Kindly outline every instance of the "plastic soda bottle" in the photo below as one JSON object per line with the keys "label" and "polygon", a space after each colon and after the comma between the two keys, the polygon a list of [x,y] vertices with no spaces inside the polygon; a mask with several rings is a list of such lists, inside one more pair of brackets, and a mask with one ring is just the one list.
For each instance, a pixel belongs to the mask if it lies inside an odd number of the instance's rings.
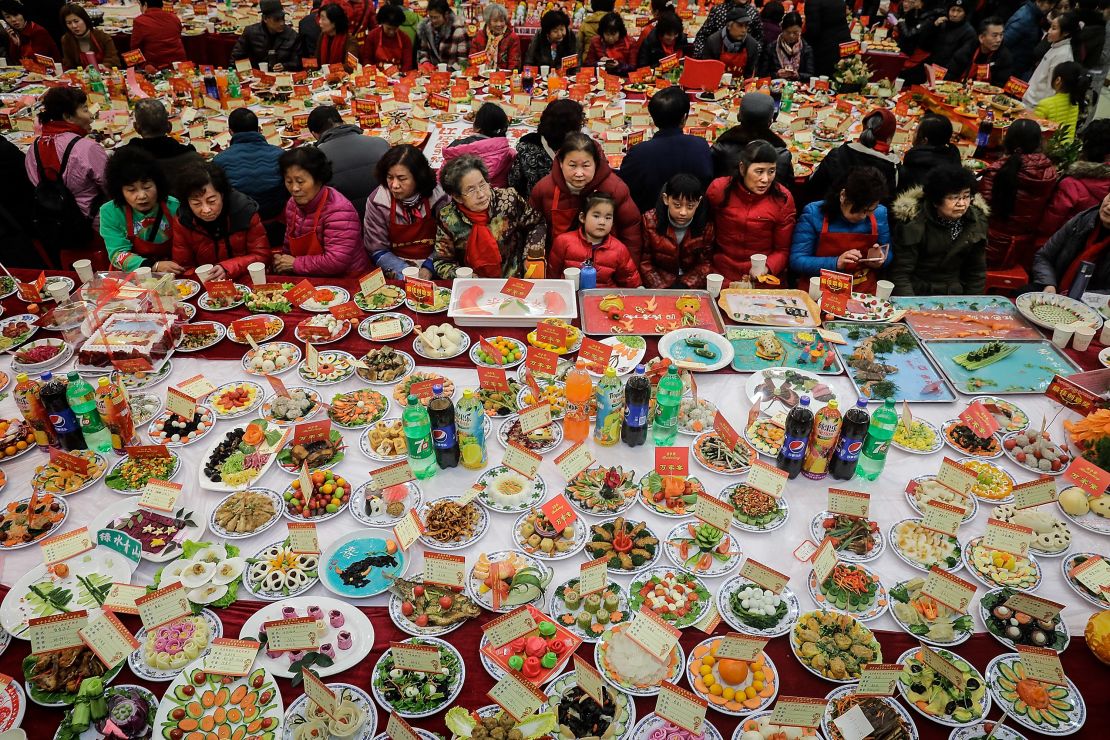
{"label": "plastic soda bottle", "polygon": [[77,418],[87,448],[103,453],[112,451],[112,439],[97,410],[95,400],[95,394],[92,386],[75,371],[70,371],[67,376],[68,382],[66,393],[67,402]]}
{"label": "plastic soda bottle", "polygon": [[599,444],[608,446],[613,445],[620,441],[621,427],[623,422],[624,390],[622,383],[617,377],[614,368],[607,367],[595,390],[597,413],[595,422],[594,439]]}
{"label": "plastic soda bottle", "polygon": [[629,379],[625,387],[624,408],[624,418],[621,430],[621,439],[626,445],[635,447],[644,444],[647,439],[647,435],[651,389],[650,381],[645,377],[645,369],[643,365],[638,365],[633,376]]}
{"label": "plastic soda bottle", "polygon": [[828,473],[837,480],[849,480],[854,477],[863,443],[869,425],[870,417],[867,411],[867,398],[859,397],[854,407],[845,412],[840,435],[828,467]]}
{"label": "plastic soda bottle", "polygon": [[112,436],[112,445],[115,452],[121,455],[125,453],[125,448],[132,444],[135,434],[134,422],[129,404],[122,394],[120,385],[111,382],[108,377],[100,377],[96,391],[96,402],[97,410]]}
{"label": "plastic soda bottle", "polygon": [[54,430],[40,396],[41,384],[37,381],[29,378],[26,373],[19,373],[17,377],[17,384],[13,390],[15,400],[21,414],[33,431],[36,442],[42,452],[46,452],[48,447],[55,444]]}
{"label": "plastic soda bottle", "polygon": [[410,464],[417,479],[427,479],[435,475],[437,467],[431,435],[431,426],[429,414],[415,395],[409,395],[402,416],[402,422],[406,441],[407,453]]}
{"label": "plastic soda bottle", "polygon": [[437,383],[433,388],[434,396],[429,403],[428,412],[432,427],[432,436],[436,460],[440,468],[457,467],[460,457],[460,450],[457,437],[454,406],[450,398],[443,395],[443,386]]}
{"label": "plastic soda bottle", "polygon": [[866,480],[876,480],[884,469],[886,456],[898,422],[898,417],[892,398],[888,398],[881,407],[872,414],[868,431],[860,456],[856,471],[857,475]]}
{"label": "plastic soda bottle", "polygon": [[656,446],[672,446],[677,438],[678,416],[683,390],[683,385],[676,366],[672,364],[668,368],[666,375],[659,382],[656,397],[656,405],[652,428],[653,441]]}
{"label": "plastic soda bottle", "polygon": [[66,398],[66,382],[64,378],[54,378],[51,372],[41,374],[42,385],[40,391],[41,400],[54,429],[56,446],[65,451],[87,449],[78,421]]}
{"label": "plastic soda bottle", "polygon": [[484,406],[472,389],[467,389],[455,410],[455,424],[462,466],[469,469],[483,469],[487,464],[487,456],[484,427]]}
{"label": "plastic soda bottle", "polygon": [[822,409],[815,414],[813,430],[810,435],[802,468],[802,474],[809,478],[819,480],[827,476],[828,464],[833,452],[840,430],[842,422],[842,416],[838,409],[838,401],[832,400]]}
{"label": "plastic soda bottle", "polygon": [[776,462],[778,468],[787,472],[790,479],[794,479],[801,472],[808,442],[813,426],[814,417],[812,412],[809,408],[810,398],[806,395],[802,395],[798,403],[787,415],[784,438],[777,457]]}
{"label": "plastic soda bottle", "polygon": [[585,360],[579,359],[567,375],[565,386],[565,394],[567,402],[567,409],[564,417],[563,426],[565,438],[572,443],[580,442],[586,439],[589,434],[589,421],[587,408],[589,400],[593,392],[593,385],[592,380],[586,369]]}

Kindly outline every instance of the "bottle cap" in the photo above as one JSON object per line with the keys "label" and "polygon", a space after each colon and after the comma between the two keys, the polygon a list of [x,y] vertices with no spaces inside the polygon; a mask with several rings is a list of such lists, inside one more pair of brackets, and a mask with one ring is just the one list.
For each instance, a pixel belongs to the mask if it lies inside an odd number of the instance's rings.
{"label": "bottle cap", "polygon": [[442,394],[443,390],[443,385],[438,383],[433,385],[432,389],[434,394],[438,396],[438,395]]}
{"label": "bottle cap", "polygon": [[802,406],[808,407],[809,403],[810,403],[810,399],[808,395],[801,395],[799,402]]}
{"label": "bottle cap", "polygon": [[52,372],[45,372],[40,375],[41,381],[46,382],[50,382],[53,378]]}
{"label": "bottle cap", "polygon": [[102,376],[99,380],[98,382],[98,386],[101,387],[106,387],[109,385],[109,381],[107,377]]}
{"label": "bottle cap", "polygon": [[25,373],[20,373],[16,376],[17,382],[23,382],[28,380],[28,375]]}
{"label": "bottle cap", "polygon": [[866,409],[868,404],[868,400],[863,397],[859,397],[856,402],[856,406],[862,409]]}
{"label": "bottle cap", "polygon": [[638,375],[641,375],[645,373],[645,366],[642,364],[638,364],[635,369],[635,373]]}
{"label": "bottle cap", "polygon": [[412,406],[416,405],[419,401],[416,395],[410,394],[407,399],[407,405]]}

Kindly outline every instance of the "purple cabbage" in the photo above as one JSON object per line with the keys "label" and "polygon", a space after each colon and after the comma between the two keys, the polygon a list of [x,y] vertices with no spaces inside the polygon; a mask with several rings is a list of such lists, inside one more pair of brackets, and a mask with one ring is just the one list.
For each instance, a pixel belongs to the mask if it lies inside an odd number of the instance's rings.
{"label": "purple cabbage", "polygon": [[[142,740],[150,736],[152,729],[150,719],[151,707],[147,699],[138,691],[129,687],[112,690],[107,698],[108,712],[106,717],[96,722],[97,731],[109,738],[121,738],[121,740]],[[113,733],[113,728],[118,731]]]}

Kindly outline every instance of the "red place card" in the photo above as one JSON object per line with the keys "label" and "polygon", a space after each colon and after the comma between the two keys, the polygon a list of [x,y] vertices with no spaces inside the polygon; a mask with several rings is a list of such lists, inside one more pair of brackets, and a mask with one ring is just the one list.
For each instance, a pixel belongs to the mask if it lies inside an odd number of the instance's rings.
{"label": "red place card", "polygon": [[421,400],[432,397],[434,392],[432,388],[436,385],[443,385],[443,377],[437,377],[427,380],[418,382],[411,385],[409,389],[409,394],[414,395]]}
{"label": "red place card", "polygon": [[354,301],[350,301],[334,306],[328,308],[329,313],[337,319],[342,320],[356,319],[362,317],[362,311]]}
{"label": "red place card", "polygon": [[511,277],[506,280],[500,291],[502,294],[520,299],[526,298],[533,289],[534,285],[532,281]]}
{"label": "red place card", "polygon": [[501,350],[483,337],[480,337],[479,341],[479,345],[483,351],[493,359],[497,364],[502,364],[504,360],[504,356]]}
{"label": "red place card", "polygon": [[984,439],[988,438],[1000,429],[1000,425],[993,415],[989,412],[981,402],[974,401],[959,415],[960,420],[977,436]]}
{"label": "red place card", "polygon": [[315,288],[309,280],[304,279],[289,290],[285,291],[284,296],[289,300],[292,305],[300,307],[303,302],[315,296]]}
{"label": "red place card", "polygon": [[741,438],[732,425],[728,422],[720,411],[717,411],[714,420],[714,428],[723,445],[727,448],[731,449],[735,449]]}
{"label": "red place card", "polygon": [[496,368],[481,366],[477,366],[477,371],[480,387],[491,392],[502,392],[506,393],[510,392],[510,388],[505,370],[501,368]]}
{"label": "red place card", "polygon": [[330,438],[332,423],[330,419],[325,419],[319,421],[309,422],[298,424],[294,427],[293,442],[294,445],[307,445],[314,442],[321,441],[326,441]]}
{"label": "red place card", "polygon": [[847,307],[847,303],[850,297],[852,282],[852,275],[822,268],[820,275],[820,282],[822,298],[822,310],[836,314],[845,314]]}
{"label": "red place card", "polygon": [[543,504],[540,509],[549,522],[558,530],[566,529],[577,520],[577,515],[575,511],[569,504],[563,494],[559,494]]}
{"label": "red place card", "polygon": [[612,345],[605,344],[599,341],[589,337],[583,337],[581,346],[578,353],[578,357],[586,361],[587,367],[596,372],[603,372],[609,365],[610,358],[614,349]]}
{"label": "red place card", "polygon": [[288,397],[289,393],[281,378],[273,375],[266,374],[265,377],[273,389],[276,395]]}
{"label": "red place card", "polygon": [[1090,496],[1100,496],[1106,493],[1107,488],[1110,487],[1110,472],[1106,471],[1082,457],[1077,455],[1065,471],[1063,477],[1086,492]]}
{"label": "red place card", "polygon": [[90,463],[87,459],[59,449],[51,447],[49,451],[50,462],[53,466],[76,473],[83,476],[87,475]]}
{"label": "red place card", "polygon": [[661,475],[668,475],[686,477],[689,473],[689,447],[655,447],[655,472]]}
{"label": "red place card", "polygon": [[435,286],[433,282],[428,280],[416,278],[406,278],[405,283],[406,296],[415,303],[429,305],[434,302],[434,296]]}
{"label": "red place card", "polygon": [[550,321],[542,321],[537,324],[536,337],[536,342],[558,347],[566,347],[568,331],[566,326]]}
{"label": "red place card", "polygon": [[257,340],[264,339],[270,332],[268,319],[264,317],[251,317],[234,320],[230,327],[235,336],[241,338],[251,337]]}
{"label": "red place card", "polygon": [[217,299],[237,300],[239,297],[239,291],[233,281],[229,280],[205,282],[204,287],[210,298]]}
{"label": "red place card", "polygon": [[558,366],[558,355],[554,352],[537,347],[530,347],[527,354],[525,362],[526,367],[534,373],[552,376],[556,374]]}

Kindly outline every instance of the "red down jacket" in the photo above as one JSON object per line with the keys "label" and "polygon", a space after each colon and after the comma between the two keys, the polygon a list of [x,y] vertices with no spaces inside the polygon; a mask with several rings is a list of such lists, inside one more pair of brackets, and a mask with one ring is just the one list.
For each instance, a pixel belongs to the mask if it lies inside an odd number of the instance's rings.
{"label": "red down jacket", "polygon": [[1110,160],[1104,163],[1077,161],[1070,166],[1056,185],[1040,223],[1037,244],[1041,246],[1072,217],[1100,203],[1110,190]]}
{"label": "red down jacket", "polygon": [[580,267],[587,259],[591,259],[596,270],[596,287],[617,287],[628,288],[641,286],[640,275],[625,245],[611,235],[596,248],[587,242],[581,229],[559,235],[554,241],[547,257],[551,275],[561,277],[566,267]]}
{"label": "red down jacket", "polygon": [[645,286],[654,289],[687,288],[705,288],[707,275],[712,271],[710,260],[714,237],[714,227],[711,221],[706,224],[702,234],[695,236],[688,231],[681,245],[675,242],[675,229],[668,225],[665,235],[658,232],[658,218],[655,210],[650,210],[643,215],[643,242],[640,263],[640,271]]}
{"label": "red down jacket", "polygon": [[[1035,237],[1047,203],[1055,187],[1057,172],[1051,160],[1043,153],[1024,154],[1018,176],[1017,195],[1011,212],[1007,218],[992,212],[989,222],[987,249],[987,269],[1004,269],[1019,265],[1028,271],[1031,267]],[[993,212],[997,210],[993,198],[993,187],[1000,168],[1010,158],[1006,157],[991,164],[984,172],[979,185],[979,192]]]}
{"label": "red down jacket", "polygon": [[[613,197],[616,203],[616,209],[613,233],[627,248],[635,263],[639,261],[641,243],[640,212],[631,197],[628,187],[613,171],[599,146],[598,151],[598,165],[594,178],[581,192],[586,194],[598,191],[607,193]],[[537,183],[529,197],[529,204],[543,215],[548,225],[548,245],[558,236],[552,225],[552,212],[557,195],[559,212],[573,210],[576,215],[582,205],[581,194],[573,194],[569,190],[562,172],[558,158],[553,161],[551,172]],[[568,230],[578,230],[580,223],[575,215]]]}
{"label": "red down jacket", "polygon": [[183,205],[174,220],[172,257],[174,261],[186,269],[191,277],[198,265],[207,264],[218,264],[226,271],[228,279],[236,280],[246,275],[248,264],[257,261],[269,265],[271,252],[265,229],[258,214],[257,204],[251,199],[233,190],[226,204],[227,219],[222,228],[223,236],[214,236],[212,232],[200,225],[187,204]]}
{"label": "red down jacket", "polygon": [[726,283],[739,280],[750,271],[752,254],[763,254],[767,256],[767,269],[770,274],[782,278],[788,264],[791,241],[796,218],[796,210],[792,195],[776,181],[765,195],[756,195],[739,183],[734,184],[732,177],[722,177],[714,180],[706,192],[713,214],[717,248],[712,257],[714,271],[724,276]]}

